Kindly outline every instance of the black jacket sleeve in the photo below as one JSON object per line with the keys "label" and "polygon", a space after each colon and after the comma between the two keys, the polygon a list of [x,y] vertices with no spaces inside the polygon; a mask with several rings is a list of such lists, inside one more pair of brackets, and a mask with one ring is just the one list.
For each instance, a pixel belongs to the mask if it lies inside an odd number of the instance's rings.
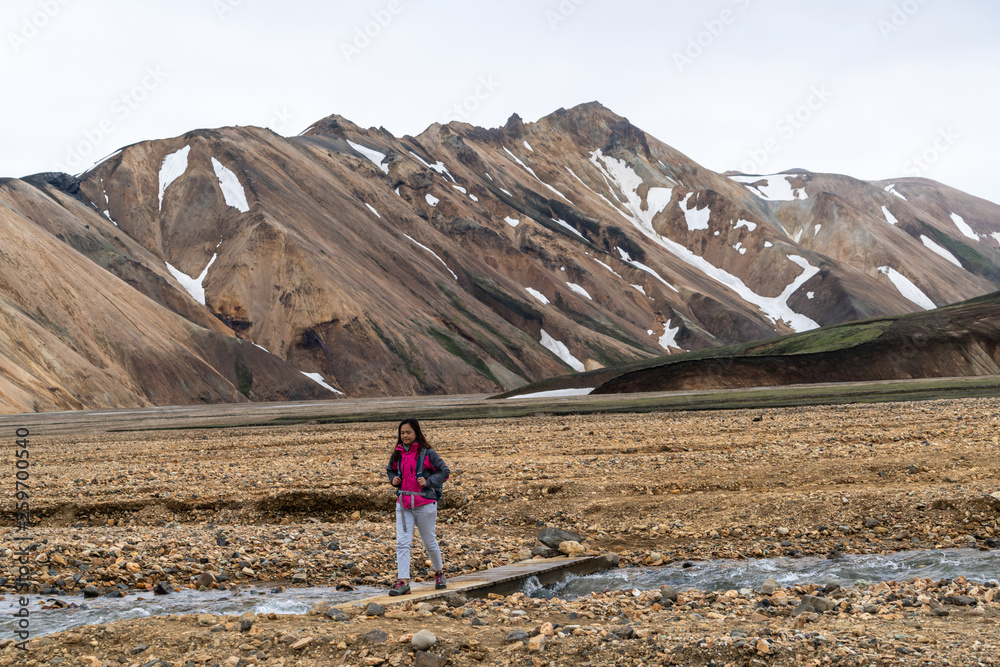
{"label": "black jacket sleeve", "polygon": [[399,475],[393,465],[393,456],[391,455],[388,463],[385,470],[389,482],[391,482],[393,478]]}
{"label": "black jacket sleeve", "polygon": [[[450,475],[450,470],[435,450],[429,449],[426,454],[430,463],[434,470],[433,474],[427,474],[426,478],[429,485],[435,487],[440,488],[448,479]],[[426,474],[430,471],[424,471]]]}

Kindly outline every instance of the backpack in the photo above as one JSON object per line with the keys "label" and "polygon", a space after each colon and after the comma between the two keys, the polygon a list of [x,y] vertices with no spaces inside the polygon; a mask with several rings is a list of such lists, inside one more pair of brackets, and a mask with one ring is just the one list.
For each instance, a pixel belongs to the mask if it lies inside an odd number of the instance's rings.
{"label": "backpack", "polygon": [[[424,497],[436,501],[439,509],[445,506],[443,495],[443,487],[439,486],[432,486],[428,485],[420,494]],[[426,450],[423,455],[418,458],[415,476],[420,477],[423,471],[423,466],[427,456]]]}

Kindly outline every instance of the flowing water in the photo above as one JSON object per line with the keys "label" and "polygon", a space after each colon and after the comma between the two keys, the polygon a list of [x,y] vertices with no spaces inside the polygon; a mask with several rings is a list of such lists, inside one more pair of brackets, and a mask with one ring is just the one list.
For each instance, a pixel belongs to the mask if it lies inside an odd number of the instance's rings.
{"label": "flowing water", "polygon": [[[151,593],[131,594],[121,598],[102,597],[85,599],[81,596],[47,597],[32,595],[29,608],[30,635],[35,637],[88,624],[108,623],[120,619],[181,614],[241,614],[248,611],[256,613],[301,614],[307,613],[315,603],[322,601],[338,604],[376,595],[381,591],[367,586],[349,592],[342,592],[330,587],[290,588],[276,592],[260,589],[250,588],[234,591],[213,590],[209,591],[186,590],[166,595],[155,595]],[[18,619],[11,615],[19,609],[17,594],[7,594],[0,602],[0,639],[14,636]],[[49,609],[40,608],[54,600],[81,606]]]}
{"label": "flowing water", "polygon": [[[952,550],[902,552],[880,555],[849,555],[836,559],[816,558],[691,561],[659,567],[630,568],[606,571],[584,576],[569,576],[551,587],[541,587],[534,577],[525,582],[524,592],[534,597],[571,599],[606,590],[634,589],[649,590],[668,583],[678,589],[725,590],[746,588],[759,589],[766,578],[773,578],[784,587],[806,583],[822,584],[835,583],[846,587],[862,581],[904,580],[915,577],[936,579],[955,578],[962,575],[973,581],[995,581],[1000,575],[1000,551]],[[89,599],[78,596],[47,597],[30,595],[30,634],[35,637],[88,624],[108,623],[120,619],[180,614],[240,614],[250,610],[255,613],[304,614],[318,601],[339,604],[377,595],[380,590],[366,586],[346,593],[327,587],[287,588],[274,592],[263,589],[248,588],[237,591],[203,591],[187,590],[163,596],[133,593],[121,598],[102,597]],[[8,594],[0,600],[0,638],[13,637],[19,619],[12,615],[19,609],[17,594]],[[56,599],[74,607],[47,609],[40,608]]]}
{"label": "flowing water", "polygon": [[1000,575],[1000,551],[984,552],[968,549],[897,552],[889,554],[848,555],[835,559],[821,557],[736,560],[688,561],[659,567],[648,567],[611,570],[580,577],[569,576],[553,586],[541,587],[536,579],[527,581],[523,592],[533,597],[571,599],[606,590],[638,589],[649,590],[668,584],[679,590],[694,588],[709,591],[729,590],[745,588],[758,590],[766,579],[773,578],[783,587],[809,583],[822,585],[834,583],[846,588],[860,582],[899,581],[915,577],[938,579],[956,578],[961,575],[972,581],[995,581]]}

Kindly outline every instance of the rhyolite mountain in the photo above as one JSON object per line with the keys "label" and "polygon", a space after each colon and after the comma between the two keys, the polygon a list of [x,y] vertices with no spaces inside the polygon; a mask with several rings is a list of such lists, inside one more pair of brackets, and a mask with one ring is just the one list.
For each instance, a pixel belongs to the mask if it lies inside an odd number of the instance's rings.
{"label": "rhyolite mountain", "polygon": [[295,138],[254,127],[228,127],[127,146],[78,177],[52,173],[0,181],[0,408],[7,412],[180,403],[363,396],[498,392],[566,372],[622,364],[674,352],[752,341],[857,319],[895,315],[945,305],[1000,288],[1000,206],[926,179],[904,178],[874,182],[801,170],[765,175],[712,172],[595,102],[526,123],[515,115],[501,128],[486,129],[462,123],[434,124],[416,138],[360,127],[339,116],[326,117]]}

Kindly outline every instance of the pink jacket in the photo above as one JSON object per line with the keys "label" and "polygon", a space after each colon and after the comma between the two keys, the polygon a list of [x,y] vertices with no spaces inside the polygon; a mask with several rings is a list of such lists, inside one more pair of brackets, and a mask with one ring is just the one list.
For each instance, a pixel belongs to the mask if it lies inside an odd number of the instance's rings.
{"label": "pink jacket", "polygon": [[[410,445],[409,450],[402,444],[397,444],[396,451],[401,452],[401,460],[397,472],[402,479],[400,490],[419,493],[423,490],[418,483],[416,478],[417,462],[417,453],[421,445],[415,442]],[[401,493],[398,500],[404,509],[412,509],[435,502],[430,499]],[[425,460],[423,471],[425,476],[434,473],[435,471],[429,460]]]}

